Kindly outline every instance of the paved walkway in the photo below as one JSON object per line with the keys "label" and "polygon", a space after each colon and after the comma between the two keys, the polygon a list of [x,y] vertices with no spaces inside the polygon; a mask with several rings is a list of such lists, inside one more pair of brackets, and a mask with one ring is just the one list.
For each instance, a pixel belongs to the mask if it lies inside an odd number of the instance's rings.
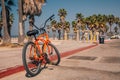
{"label": "paved walkway", "polygon": [[[0,56],[1,54],[0,59],[1,59],[0,62],[1,66],[0,64],[0,71],[3,71],[7,69],[7,68],[16,67],[22,65],[22,47],[17,48],[13,47],[15,48],[11,48],[7,47],[8,48],[4,47],[0,47]],[[65,40],[67,41],[63,40],[54,40],[52,41],[55,46],[57,47],[61,54],[67,52],[67,51],[71,51],[85,47],[92,45],[96,45],[95,44],[88,42],[83,42],[71,40]]]}
{"label": "paved walkway", "polygon": [[[3,78],[1,79],[4,80],[22,80],[20,79],[25,80],[120,80],[120,75],[119,77],[120,71],[120,55],[119,50],[120,44],[120,40],[113,40],[109,42],[105,42],[105,44],[100,44],[96,47],[82,51],[78,51],[76,54],[70,55],[66,57],[62,58],[61,62],[59,66],[52,66],[48,65],[48,68],[42,71],[41,73],[34,77],[30,78],[25,77],[25,71],[20,72]],[[72,49],[72,51],[77,50],[81,48],[93,45],[95,44],[90,43],[86,43],[70,41],[54,41],[54,43],[60,51],[62,53],[63,53],[68,52],[68,50]],[[72,42],[74,44],[70,44],[71,46],[75,46],[71,48],[70,49],[69,45],[64,45]],[[65,47],[60,47],[62,46],[66,46],[65,49],[67,49],[63,52],[62,51],[62,49],[60,49]],[[69,48],[66,48],[67,47]]]}

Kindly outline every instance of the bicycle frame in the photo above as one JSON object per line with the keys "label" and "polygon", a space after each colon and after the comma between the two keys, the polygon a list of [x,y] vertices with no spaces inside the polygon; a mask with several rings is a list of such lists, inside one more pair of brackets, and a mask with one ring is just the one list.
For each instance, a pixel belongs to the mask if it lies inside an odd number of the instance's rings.
{"label": "bicycle frame", "polygon": [[[35,41],[34,43],[37,45],[39,45],[39,42],[39,41],[43,43],[44,47],[43,48],[43,52],[41,53],[45,53],[46,51],[45,50],[48,44],[49,42],[50,44],[50,41],[47,33],[42,33],[44,34],[39,35]],[[39,46],[37,47],[40,48]],[[50,48],[49,51],[50,53]],[[49,48],[49,47],[48,46],[48,48]]]}
{"label": "bicycle frame", "polygon": [[[46,25],[46,24],[50,19],[51,21],[54,16],[54,14],[48,18],[45,22],[43,27],[39,29],[36,25],[33,24],[33,26],[37,29],[41,31],[42,28],[43,31],[44,32],[37,37],[34,35],[35,40],[33,41],[37,48],[39,52],[40,56],[39,58],[37,55],[36,50],[34,50],[34,58],[35,60],[39,60],[39,61],[44,59],[45,58],[41,55],[45,55],[43,54],[46,53],[46,48],[48,48],[48,52],[47,52],[49,55],[51,50],[53,52],[52,48],[51,48],[47,45],[52,42],[49,40],[49,36],[48,35],[44,29]],[[41,42],[43,45],[43,47],[41,51],[40,44]],[[31,54],[32,48],[32,46],[30,50],[30,56],[32,53]]]}
{"label": "bicycle frame", "polygon": [[[52,42],[49,40],[49,37],[47,33],[42,33],[44,34],[41,34],[36,38],[34,42],[40,54],[40,57],[37,56],[36,50],[34,50],[34,59],[36,60],[43,61],[44,59],[45,58],[41,55],[45,55],[43,54],[46,53],[46,48],[48,48],[48,54],[50,54],[50,51],[53,49],[49,47],[51,46],[47,46],[49,45],[47,44]],[[41,50],[40,43],[44,44],[43,45],[43,50]],[[31,54],[32,49],[32,45],[30,51],[30,56],[32,53]]]}

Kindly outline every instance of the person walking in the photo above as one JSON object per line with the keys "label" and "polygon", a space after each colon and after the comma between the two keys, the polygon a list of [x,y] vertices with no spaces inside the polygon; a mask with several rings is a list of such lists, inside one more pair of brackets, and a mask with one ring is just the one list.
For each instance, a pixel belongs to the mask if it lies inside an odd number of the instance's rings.
{"label": "person walking", "polygon": [[2,27],[0,25],[0,43],[2,39]]}
{"label": "person walking", "polygon": [[58,32],[58,39],[61,40],[61,29],[59,27]]}

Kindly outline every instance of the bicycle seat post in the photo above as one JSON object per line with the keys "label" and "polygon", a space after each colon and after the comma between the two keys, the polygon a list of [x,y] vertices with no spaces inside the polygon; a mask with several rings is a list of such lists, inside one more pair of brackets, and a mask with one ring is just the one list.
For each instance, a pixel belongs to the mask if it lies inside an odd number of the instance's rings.
{"label": "bicycle seat post", "polygon": [[34,35],[35,40],[37,40],[36,36]]}

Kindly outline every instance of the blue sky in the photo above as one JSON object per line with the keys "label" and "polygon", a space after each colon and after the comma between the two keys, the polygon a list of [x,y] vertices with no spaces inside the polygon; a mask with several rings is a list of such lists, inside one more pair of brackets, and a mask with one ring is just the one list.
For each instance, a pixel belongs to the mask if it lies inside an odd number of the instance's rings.
{"label": "blue sky", "polygon": [[[36,17],[36,24],[39,25],[43,23],[50,15],[55,14],[55,18],[58,22],[59,20],[58,11],[60,8],[64,8],[67,12],[66,20],[70,22],[74,20],[75,20],[76,13],[82,13],[85,17],[90,16],[94,14],[107,14],[105,15],[113,14],[115,16],[120,17],[120,0],[47,0],[47,2],[42,8],[42,15],[38,17]],[[13,11],[16,16],[15,17],[15,23],[13,25],[12,30],[12,34],[19,34],[17,33],[18,29],[17,31],[18,23],[17,25],[18,21],[17,23],[18,17],[17,19],[18,15],[15,11],[16,9],[15,7]],[[28,27],[29,26],[26,26],[26,32]],[[28,23],[27,21],[26,23]],[[16,32],[13,32],[14,31]]]}
{"label": "blue sky", "polygon": [[98,13],[103,14],[112,14],[116,16],[119,16],[120,18],[120,5],[119,7],[120,3],[120,0],[48,0],[45,6],[43,6],[43,15],[48,15],[54,13],[57,17],[58,11],[61,7],[62,8],[67,9],[65,10],[69,13],[68,14],[66,18],[68,21],[71,20],[75,19],[76,12],[77,13],[81,13],[85,16],[89,16],[95,14],[100,14]]}

